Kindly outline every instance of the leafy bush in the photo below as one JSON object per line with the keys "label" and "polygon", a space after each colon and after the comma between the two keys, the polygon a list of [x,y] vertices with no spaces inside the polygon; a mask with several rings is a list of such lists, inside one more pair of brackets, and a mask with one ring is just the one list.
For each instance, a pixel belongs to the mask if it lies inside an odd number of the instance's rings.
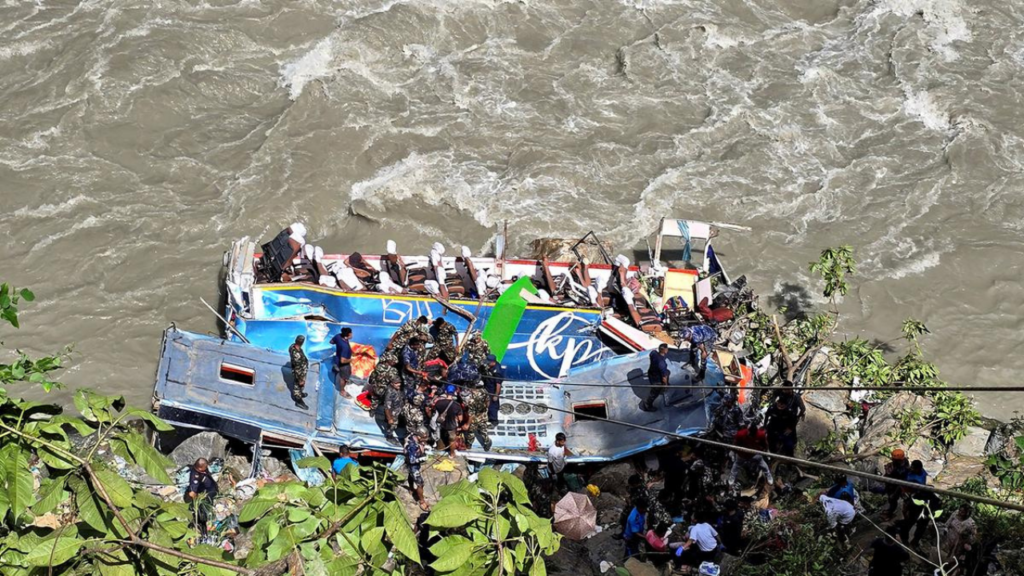
{"label": "leafy bush", "polygon": [[840,573],[846,563],[844,552],[825,523],[823,514],[814,504],[805,504],[768,522],[755,522],[747,530],[750,541],[743,556],[748,557],[763,558],[764,562],[759,564],[741,562],[733,573],[737,576],[833,576]]}
{"label": "leafy bush", "polygon": [[424,523],[429,526],[430,552],[436,559],[429,566],[439,574],[453,576],[490,573],[489,567],[499,567],[496,574],[542,576],[547,573],[543,556],[555,553],[560,546],[560,536],[552,531],[551,521],[540,517],[530,509],[526,487],[521,480],[509,473],[482,468],[476,485],[464,480],[441,489],[444,499],[434,507]]}

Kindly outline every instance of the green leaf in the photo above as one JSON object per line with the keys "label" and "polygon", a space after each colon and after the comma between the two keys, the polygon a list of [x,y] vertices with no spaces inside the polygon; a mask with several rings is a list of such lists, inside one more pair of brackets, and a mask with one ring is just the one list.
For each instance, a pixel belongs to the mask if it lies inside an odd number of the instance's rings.
{"label": "green leaf", "polygon": [[510,548],[507,547],[502,550],[502,556],[501,560],[503,565],[504,571],[507,574],[515,574],[515,568],[513,552]]}
{"label": "green leaf", "polygon": [[98,567],[101,576],[135,576],[136,572],[133,566],[122,549],[117,551],[100,555],[94,561],[94,565]]}
{"label": "green leaf", "polygon": [[6,517],[7,513],[10,508],[9,502],[6,491],[0,490],[0,524],[2,524],[5,517]]}
{"label": "green leaf", "polygon": [[[546,576],[547,574],[545,561],[542,556],[537,556],[534,560],[530,568],[529,576]],[[630,576],[627,571],[625,576]],[[616,571],[620,570],[617,566]]]}
{"label": "green leaf", "polygon": [[421,561],[417,539],[409,524],[404,512],[397,502],[389,502],[384,507],[384,526],[388,537],[398,551],[411,561],[417,564]]}
{"label": "green leaf", "polygon": [[35,295],[31,290],[27,289],[21,289],[20,294],[21,298],[28,302],[31,302],[35,300]]}
{"label": "green leaf", "polygon": [[79,518],[96,531],[103,533],[107,533],[107,527],[104,517],[100,511],[99,504],[91,489],[85,483],[85,482],[76,476],[70,476],[67,481],[69,486],[74,494]]}
{"label": "green leaf", "polygon": [[16,445],[11,443],[6,451],[5,462],[8,504],[12,513],[16,516],[20,516],[34,500],[33,491],[33,478],[29,468],[27,455]]}
{"label": "green leaf", "polygon": [[475,545],[471,543],[455,545],[450,548],[429,566],[435,570],[441,572],[447,572],[452,571],[463,565],[470,557],[475,549]]}
{"label": "green leaf", "polygon": [[1024,436],[1018,436],[1014,438],[1014,439],[1017,446],[1020,450],[1024,450]]}
{"label": "green leaf", "polygon": [[463,479],[456,483],[443,486],[438,489],[443,501],[458,500],[468,504],[476,500],[480,495],[479,487]]}
{"label": "green leaf", "polygon": [[328,573],[334,576],[356,576],[360,568],[360,562],[359,558],[348,556],[343,556],[334,559],[327,564]]}
{"label": "green leaf", "polygon": [[460,527],[479,518],[480,515],[478,511],[462,503],[455,501],[442,500],[433,509],[430,513],[426,521],[426,525],[444,528],[451,528]]}
{"label": "green leaf", "polygon": [[94,473],[106,491],[108,496],[115,506],[122,508],[127,507],[132,505],[133,491],[126,481],[119,476],[116,472],[108,469],[96,469]]}
{"label": "green leaf", "polygon": [[275,499],[253,498],[245,504],[239,514],[239,522],[244,523],[250,522],[261,517],[279,502],[275,497]]}
{"label": "green leaf", "polygon": [[94,433],[95,429],[80,418],[63,415],[57,415],[52,418],[51,422],[61,425],[68,425],[75,429],[76,432],[83,436],[88,436]]}
{"label": "green leaf", "polygon": [[308,456],[300,459],[295,462],[296,466],[303,469],[314,468],[318,469],[329,475],[332,470],[331,464],[326,457],[318,456]]}
{"label": "green leaf", "polygon": [[294,523],[300,523],[305,521],[311,516],[311,512],[307,509],[299,507],[291,507],[287,509],[287,517],[289,522]]}
{"label": "green leaf", "polygon": [[[202,544],[196,546],[191,549],[191,553],[202,558],[221,561],[228,561],[223,551],[220,549],[207,544]],[[199,572],[205,576],[235,576],[235,572],[211,566],[205,564],[197,563],[196,568]]]}
{"label": "green leaf", "polygon": [[65,493],[64,489],[66,482],[66,477],[58,477],[41,488],[40,500],[33,505],[31,509],[34,515],[40,516],[53,511],[65,498]]}
{"label": "green leaf", "polygon": [[25,561],[28,565],[41,567],[48,566],[58,566],[68,561],[76,555],[85,541],[76,537],[59,537],[45,540],[28,552]]}
{"label": "green leaf", "polygon": [[468,544],[472,545],[473,542],[461,535],[455,534],[444,537],[429,548],[429,550],[433,556],[439,558],[447,554],[454,547]]}
{"label": "green leaf", "polygon": [[360,540],[361,547],[367,554],[374,555],[382,550],[383,546],[383,537],[385,529],[381,526],[378,526],[364,532]]}
{"label": "green leaf", "polygon": [[151,412],[137,408],[130,407],[125,410],[126,413],[148,422],[155,430],[162,432],[169,432],[175,430],[172,426],[161,419]]}
{"label": "green leaf", "polygon": [[141,435],[135,432],[126,432],[117,436],[125,442],[133,457],[135,463],[142,467],[146,473],[159,482],[173,485],[173,481],[167,473],[166,468],[173,467],[173,463],[165,456],[152,447]]}
{"label": "green leaf", "polygon": [[626,568],[616,566],[615,569],[617,575],[620,576],[631,576],[628,570],[624,569]]}
{"label": "green leaf", "polygon": [[506,472],[501,472],[500,474],[502,482],[508,487],[512,494],[514,501],[518,504],[530,504],[528,491],[522,480],[510,473]]}
{"label": "green leaf", "polygon": [[498,472],[492,468],[484,466],[478,473],[478,481],[480,485],[484,490],[493,495],[498,495],[500,492],[501,480]]}

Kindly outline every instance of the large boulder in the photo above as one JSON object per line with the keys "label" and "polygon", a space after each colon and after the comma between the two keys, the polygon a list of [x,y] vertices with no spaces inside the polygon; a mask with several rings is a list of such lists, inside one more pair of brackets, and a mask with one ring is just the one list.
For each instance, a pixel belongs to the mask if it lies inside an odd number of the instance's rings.
{"label": "large boulder", "polygon": [[[601,492],[600,495],[592,500],[598,512],[597,519],[597,523],[602,526],[610,526],[618,524],[622,512],[625,507],[625,499],[617,495],[610,492]],[[615,530],[621,530],[621,527],[616,525]]]}
{"label": "large boulder", "polygon": [[900,415],[911,410],[916,410],[927,416],[932,412],[934,405],[932,399],[907,392],[901,392],[891,397],[881,404],[871,409],[866,417],[861,437],[857,442],[855,450],[858,455],[874,454],[857,463],[857,468],[874,473],[882,473],[888,458],[880,453],[890,449],[901,448],[906,450],[908,460],[921,460],[930,477],[934,478],[941,472],[944,464],[942,452],[934,449],[929,440],[922,437],[916,438],[907,445],[899,445],[891,434],[897,426]]}
{"label": "large boulder", "polygon": [[610,564],[617,565],[620,563],[624,555],[624,545],[621,540],[617,540],[612,536],[617,532],[612,530],[605,530],[583,541],[592,566],[599,572],[602,561]]}
{"label": "large boulder", "polygon": [[847,412],[847,406],[849,399],[849,392],[842,390],[818,390],[810,389],[803,394],[803,400],[808,407],[813,406],[830,413],[836,414]]}
{"label": "large boulder", "polygon": [[211,459],[216,458],[224,458],[227,454],[227,448],[228,440],[215,432],[201,432],[185,440],[172,451],[169,456],[176,466],[180,467],[193,464],[199,458]]}
{"label": "large boulder", "polygon": [[634,557],[629,559],[624,563],[624,568],[629,572],[630,576],[662,576],[662,570],[650,562],[642,562]]}
{"label": "large boulder", "polygon": [[598,487],[602,493],[607,492],[622,497],[628,496],[628,478],[636,473],[633,465],[629,462],[619,462],[607,465],[591,476],[589,483]]}
{"label": "large boulder", "polygon": [[945,466],[940,473],[932,477],[935,487],[950,489],[960,486],[969,480],[976,477],[988,477],[988,469],[982,458],[954,455],[949,456]]}
{"label": "large boulder", "polygon": [[950,453],[955,455],[967,457],[980,458],[984,456],[986,447],[992,434],[990,431],[983,428],[973,426],[968,428],[967,435],[955,443],[950,449]]}

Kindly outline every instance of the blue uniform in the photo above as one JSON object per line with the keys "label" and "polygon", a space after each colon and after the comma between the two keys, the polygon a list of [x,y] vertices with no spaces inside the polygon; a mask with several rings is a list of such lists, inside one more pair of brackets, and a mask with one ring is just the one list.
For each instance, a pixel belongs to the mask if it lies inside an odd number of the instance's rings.
{"label": "blue uniform", "polygon": [[660,354],[658,350],[654,350],[649,354],[650,360],[650,366],[648,372],[649,381],[653,384],[661,384],[669,373],[666,357]]}
{"label": "blue uniform", "polygon": [[360,465],[355,460],[350,457],[338,457],[333,463],[332,468],[335,474],[339,474],[343,471],[346,466],[351,465],[357,467]]}
{"label": "blue uniform", "polygon": [[351,359],[352,355],[352,349],[349,341],[338,334],[331,339],[331,343],[335,345],[337,359]]}

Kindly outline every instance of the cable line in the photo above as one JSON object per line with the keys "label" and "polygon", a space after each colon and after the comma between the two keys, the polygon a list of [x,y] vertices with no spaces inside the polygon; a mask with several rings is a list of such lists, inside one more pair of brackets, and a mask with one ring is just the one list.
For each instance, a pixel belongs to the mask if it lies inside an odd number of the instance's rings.
{"label": "cable line", "polygon": [[[934,493],[1017,511],[1024,512],[1024,504],[1005,502],[990,498],[886,477],[850,468],[845,468],[798,458],[747,448],[695,436],[687,436],[672,432],[638,424],[601,417],[553,407],[543,404],[510,398],[502,399],[527,405],[542,407],[552,411],[573,415],[583,416],[588,420],[600,421],[693,442],[726,450],[758,455],[783,462],[816,468],[849,476],[855,476],[891,485]],[[458,388],[471,389],[474,387],[454,384]]]}

